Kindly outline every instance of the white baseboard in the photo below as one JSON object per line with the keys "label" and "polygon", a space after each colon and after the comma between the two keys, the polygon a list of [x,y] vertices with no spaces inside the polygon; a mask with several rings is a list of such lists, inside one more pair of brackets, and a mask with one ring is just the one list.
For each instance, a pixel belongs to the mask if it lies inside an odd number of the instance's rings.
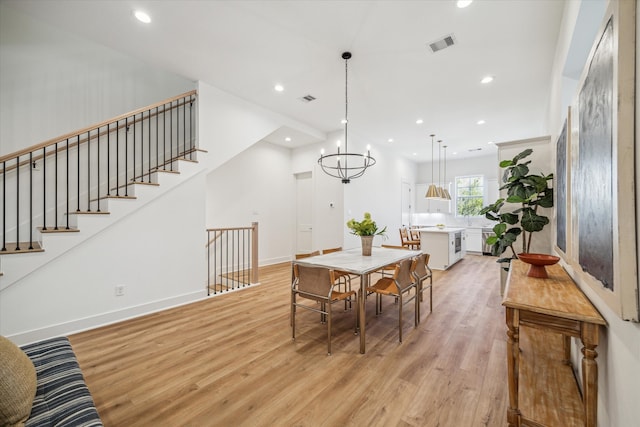
{"label": "white baseboard", "polygon": [[165,299],[125,308],[120,310],[104,313],[38,329],[20,333],[6,337],[20,346],[58,336],[65,336],[104,326],[126,320],[198,301],[207,298],[206,291],[204,288],[203,290],[187,294],[180,295]]}

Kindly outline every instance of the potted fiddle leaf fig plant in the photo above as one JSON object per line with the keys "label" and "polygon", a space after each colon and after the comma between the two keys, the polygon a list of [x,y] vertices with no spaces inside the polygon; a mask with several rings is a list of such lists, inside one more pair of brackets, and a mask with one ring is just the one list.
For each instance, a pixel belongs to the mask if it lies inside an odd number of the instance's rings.
{"label": "potted fiddle leaf fig plant", "polygon": [[372,220],[370,213],[366,212],[365,211],[363,220],[359,222],[354,219],[349,220],[346,225],[352,231],[350,233],[361,237],[363,255],[367,256],[371,256],[373,238],[378,235],[386,237],[386,226],[380,230],[378,228],[376,222]]}
{"label": "potted fiddle leaf fig plant", "polygon": [[[530,249],[533,233],[541,231],[549,222],[549,218],[541,213],[538,208],[553,208],[553,188],[549,185],[553,178],[553,174],[530,174],[529,165],[531,161],[522,161],[527,157],[532,154],[533,150],[527,149],[517,155],[511,160],[504,160],[500,162],[500,168],[505,169],[502,178],[503,185],[499,189],[507,191],[507,199],[500,198],[493,203],[483,208],[480,213],[488,219],[497,223],[493,228],[494,235],[488,237],[486,243],[492,246],[492,256],[502,256],[508,250],[512,251],[510,256],[500,258],[497,262],[502,263],[506,270],[508,270],[511,259],[518,259],[518,254],[514,246],[518,238],[521,237],[522,248],[521,253],[528,253]],[[505,210],[505,204],[507,209],[514,204],[518,207],[511,210]]]}

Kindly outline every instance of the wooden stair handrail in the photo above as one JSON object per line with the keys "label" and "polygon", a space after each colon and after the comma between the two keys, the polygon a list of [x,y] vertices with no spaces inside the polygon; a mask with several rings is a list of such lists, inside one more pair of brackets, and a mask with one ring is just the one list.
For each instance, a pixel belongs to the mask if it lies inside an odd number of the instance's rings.
{"label": "wooden stair handrail", "polygon": [[194,95],[197,95],[197,90],[193,90],[183,94],[175,96],[153,104],[135,110],[90,126],[84,128],[46,141],[0,157],[0,163],[7,161],[44,148],[66,140],[102,127],[152,109],[174,101]]}

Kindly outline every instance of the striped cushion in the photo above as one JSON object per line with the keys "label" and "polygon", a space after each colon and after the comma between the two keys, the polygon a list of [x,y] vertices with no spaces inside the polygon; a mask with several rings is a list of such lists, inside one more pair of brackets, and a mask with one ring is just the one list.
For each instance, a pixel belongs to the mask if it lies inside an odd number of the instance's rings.
{"label": "striped cushion", "polygon": [[89,391],[86,385],[78,363],[70,343],[66,337],[61,337],[43,341],[22,347],[23,351],[29,356],[35,366],[37,377],[37,390],[30,416],[24,426],[102,426],[100,419]]}

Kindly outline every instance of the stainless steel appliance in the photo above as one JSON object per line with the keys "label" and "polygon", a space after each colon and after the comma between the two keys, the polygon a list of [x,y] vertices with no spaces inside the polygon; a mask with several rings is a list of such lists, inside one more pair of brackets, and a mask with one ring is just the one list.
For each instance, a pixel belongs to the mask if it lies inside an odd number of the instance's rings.
{"label": "stainless steel appliance", "polygon": [[455,253],[457,253],[461,251],[462,239],[462,232],[456,232],[454,236],[455,242]]}

